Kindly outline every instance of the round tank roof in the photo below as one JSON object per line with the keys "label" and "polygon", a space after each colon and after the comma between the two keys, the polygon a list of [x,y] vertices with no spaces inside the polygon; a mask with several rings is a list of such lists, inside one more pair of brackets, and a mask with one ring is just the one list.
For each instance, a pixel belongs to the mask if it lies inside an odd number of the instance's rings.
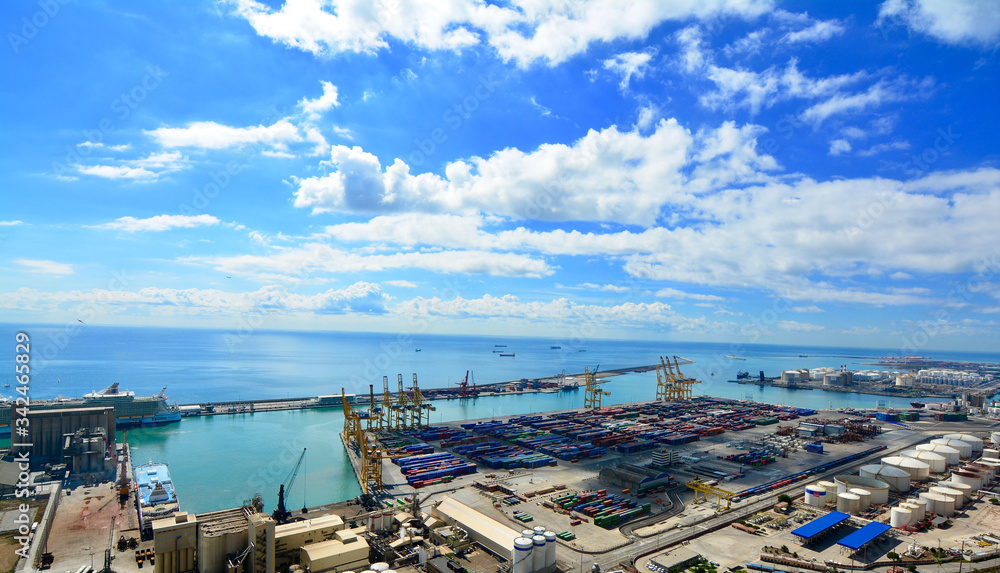
{"label": "round tank roof", "polygon": [[910,475],[907,471],[903,470],[896,466],[875,464],[861,466],[860,471],[871,474],[874,477],[887,477],[892,478],[909,477]]}

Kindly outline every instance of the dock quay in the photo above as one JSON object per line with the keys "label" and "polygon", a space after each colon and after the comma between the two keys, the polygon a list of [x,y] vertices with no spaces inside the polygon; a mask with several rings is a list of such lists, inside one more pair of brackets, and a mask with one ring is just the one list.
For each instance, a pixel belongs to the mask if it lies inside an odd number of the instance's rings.
{"label": "dock quay", "polygon": [[[327,396],[270,398],[177,404],[183,416],[227,415],[269,411],[293,410],[323,408],[342,408],[341,394],[332,394]],[[584,373],[577,373],[538,378],[524,378],[510,381],[481,384],[476,387],[478,396],[506,395],[567,390],[573,390],[583,386]],[[468,398],[460,395],[457,387],[420,389],[426,400],[446,400]],[[658,365],[646,365],[601,370],[598,374],[601,380],[629,373],[642,373],[655,371]],[[346,394],[351,405],[368,405],[370,398],[366,395]],[[680,364],[689,364],[693,361],[680,358]],[[380,399],[382,392],[376,392],[376,400]],[[393,397],[398,397],[398,393],[393,393]]]}

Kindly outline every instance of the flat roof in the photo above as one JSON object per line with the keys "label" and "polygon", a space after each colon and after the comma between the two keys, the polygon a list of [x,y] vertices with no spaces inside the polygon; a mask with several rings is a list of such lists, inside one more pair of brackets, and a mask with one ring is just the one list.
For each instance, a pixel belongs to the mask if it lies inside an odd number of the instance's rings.
{"label": "flat roof", "polygon": [[792,534],[807,540],[827,531],[847,520],[850,516],[846,513],[834,511],[816,519],[792,531]]}
{"label": "flat roof", "polygon": [[860,549],[887,531],[892,528],[888,524],[873,522],[868,524],[838,541],[838,545],[854,550]]}

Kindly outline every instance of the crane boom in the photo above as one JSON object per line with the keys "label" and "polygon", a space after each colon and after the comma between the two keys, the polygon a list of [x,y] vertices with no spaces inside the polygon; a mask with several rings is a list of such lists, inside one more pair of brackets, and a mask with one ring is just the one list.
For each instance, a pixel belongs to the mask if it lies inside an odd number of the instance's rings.
{"label": "crane boom", "polygon": [[296,478],[304,458],[306,452],[306,448],[303,448],[303,451],[300,455],[294,467],[284,482],[285,488],[288,490],[290,490]]}

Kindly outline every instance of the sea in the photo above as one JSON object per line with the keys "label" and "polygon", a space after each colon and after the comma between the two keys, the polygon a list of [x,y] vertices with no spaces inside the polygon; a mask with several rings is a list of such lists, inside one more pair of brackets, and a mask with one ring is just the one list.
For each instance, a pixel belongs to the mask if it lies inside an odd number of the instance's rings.
{"label": "sea", "polygon": [[[308,397],[341,393],[368,394],[370,384],[381,395],[383,375],[395,392],[399,373],[408,388],[415,373],[422,389],[456,386],[470,372],[470,381],[482,384],[577,373],[656,364],[661,356],[678,356],[695,362],[681,367],[684,374],[703,381],[692,389],[697,394],[813,408],[871,408],[881,405],[909,407],[909,399],[816,390],[800,390],[731,383],[738,371],[776,376],[785,369],[824,367],[873,370],[879,358],[901,354],[898,349],[879,349],[714,343],[392,333],[259,331],[74,325],[0,325],[0,339],[8,340],[11,360],[15,353],[15,333],[26,332],[31,338],[30,398],[77,397],[115,382],[139,396],[156,394],[164,387],[172,403],[184,404],[239,400]],[[286,480],[304,450],[303,464],[287,497],[288,507],[313,506],[352,498],[362,493],[338,435],[343,428],[343,411],[336,408],[183,418],[179,424],[127,430],[134,464],[150,461],[168,464],[182,510],[199,513],[235,507],[260,492],[268,509],[276,504],[278,486]],[[431,423],[581,408],[584,390],[434,401]],[[656,372],[610,377],[604,385],[604,405],[653,400],[656,387]],[[924,350],[921,355],[936,359],[1000,363],[998,353]],[[12,369],[2,379],[0,394],[11,396],[17,384]]]}

